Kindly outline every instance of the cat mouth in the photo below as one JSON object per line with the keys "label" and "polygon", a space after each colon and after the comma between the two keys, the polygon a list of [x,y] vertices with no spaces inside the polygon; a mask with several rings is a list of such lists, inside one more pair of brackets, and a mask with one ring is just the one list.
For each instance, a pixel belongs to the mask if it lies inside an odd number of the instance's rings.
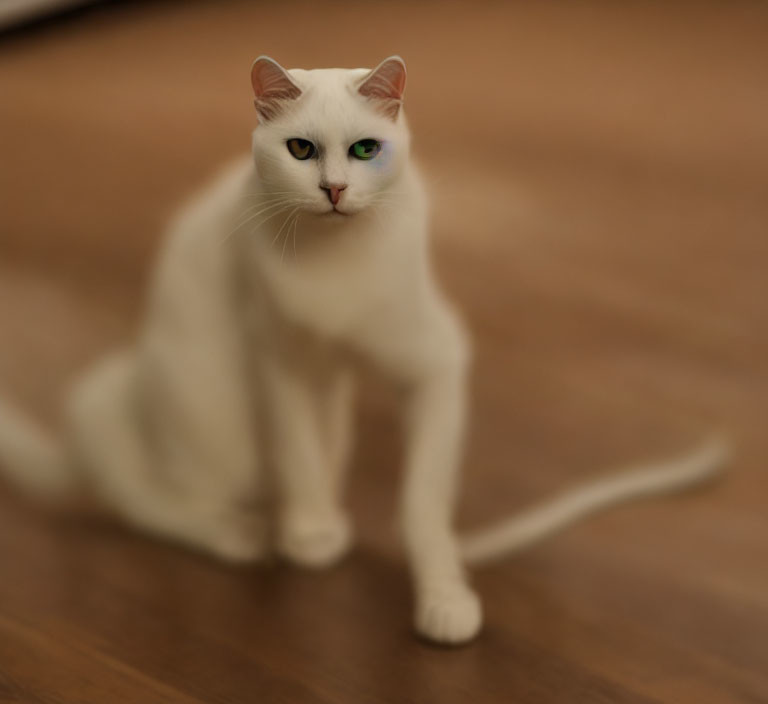
{"label": "cat mouth", "polygon": [[325,211],[325,215],[331,216],[338,215],[345,216],[349,216],[353,213],[346,212],[341,210],[334,206],[329,211]]}

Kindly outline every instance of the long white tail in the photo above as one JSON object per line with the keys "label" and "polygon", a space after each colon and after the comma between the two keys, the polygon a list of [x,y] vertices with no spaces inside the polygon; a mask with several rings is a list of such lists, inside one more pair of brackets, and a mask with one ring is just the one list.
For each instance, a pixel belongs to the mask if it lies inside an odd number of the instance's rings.
{"label": "long white tail", "polygon": [[72,471],[65,448],[39,425],[16,409],[0,400],[0,472],[12,483],[26,493],[38,498],[55,501],[70,497],[79,490],[78,476]]}
{"label": "long white tail", "polygon": [[717,475],[728,455],[727,447],[724,441],[716,439],[710,441],[700,449],[685,456],[634,468],[578,487],[492,526],[472,532],[460,538],[461,552],[466,564],[481,564],[521,550],[578,520],[600,510],[634,499],[675,492],[697,485]]}

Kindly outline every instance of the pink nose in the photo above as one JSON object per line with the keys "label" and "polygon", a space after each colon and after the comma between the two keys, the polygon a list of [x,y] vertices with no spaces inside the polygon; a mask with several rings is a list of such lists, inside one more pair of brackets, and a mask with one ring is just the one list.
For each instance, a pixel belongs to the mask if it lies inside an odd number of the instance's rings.
{"label": "pink nose", "polygon": [[330,201],[334,206],[338,204],[341,196],[341,192],[347,188],[347,184],[330,184],[328,185],[321,185],[320,188],[325,191]]}

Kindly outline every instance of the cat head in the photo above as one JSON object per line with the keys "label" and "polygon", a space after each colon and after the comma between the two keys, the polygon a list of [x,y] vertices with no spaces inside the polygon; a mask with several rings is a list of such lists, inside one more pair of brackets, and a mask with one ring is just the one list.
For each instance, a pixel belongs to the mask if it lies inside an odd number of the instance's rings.
{"label": "cat head", "polygon": [[251,77],[259,123],[253,133],[253,153],[262,189],[276,198],[284,198],[286,207],[299,207],[300,211],[331,219],[354,215],[385,201],[387,189],[396,181],[408,160],[409,134],[401,106],[406,74],[404,62],[396,56],[386,59],[374,69],[348,69],[285,70],[271,58],[263,56],[254,61]]}

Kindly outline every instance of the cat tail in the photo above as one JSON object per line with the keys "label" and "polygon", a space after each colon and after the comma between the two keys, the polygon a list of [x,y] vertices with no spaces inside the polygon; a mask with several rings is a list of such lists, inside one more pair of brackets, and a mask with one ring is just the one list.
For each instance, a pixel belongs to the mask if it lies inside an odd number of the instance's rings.
{"label": "cat tail", "polygon": [[478,529],[460,537],[460,548],[463,559],[469,565],[483,564],[520,551],[573,523],[598,511],[632,500],[681,491],[715,478],[720,472],[729,455],[727,443],[722,438],[713,438],[698,449],[680,457],[640,466],[584,484],[489,527]]}
{"label": "cat tail", "polygon": [[72,466],[69,455],[63,443],[40,425],[17,409],[0,400],[0,473],[20,490],[34,498],[55,502],[70,498],[80,493],[80,481]]}

